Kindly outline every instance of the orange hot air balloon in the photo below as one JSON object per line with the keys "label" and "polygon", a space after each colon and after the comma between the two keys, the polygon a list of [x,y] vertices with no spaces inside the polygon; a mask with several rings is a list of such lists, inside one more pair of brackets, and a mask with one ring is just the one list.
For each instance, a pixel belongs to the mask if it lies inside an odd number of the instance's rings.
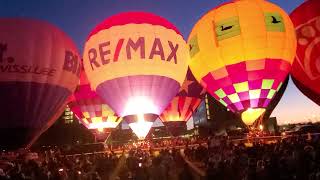
{"label": "orange hot air balloon", "polygon": [[97,93],[117,114],[125,119],[136,134],[142,138],[146,136],[154,121],[163,111],[177,93],[184,80],[187,71],[188,51],[188,47],[182,36],[175,26],[163,18],[150,13],[138,12],[129,12],[119,14],[108,18],[96,27],[90,34],[85,44],[83,57],[84,61],[84,67],[91,85]]}
{"label": "orange hot air balloon", "polygon": [[279,7],[265,0],[235,0],[224,4],[210,11],[199,20],[194,27],[189,37],[190,51],[191,60],[189,64],[191,71],[199,82],[206,88],[207,92],[232,111],[241,114],[242,120],[249,126],[264,113],[270,102],[280,88],[288,74],[295,54],[296,46],[296,41],[294,27],[288,15]]}
{"label": "orange hot air balloon", "polygon": [[122,119],[116,115],[108,105],[103,102],[103,101],[91,88],[86,75],[84,71],[81,71],[80,80],[80,84],[74,93],[73,98],[69,104],[70,109],[74,112],[76,116],[83,125],[87,128],[93,131],[93,132],[97,137],[97,135],[101,136],[103,134],[108,134],[112,132],[110,131],[118,126]]}
{"label": "orange hot air balloon", "polygon": [[205,94],[205,90],[196,80],[189,69],[188,69],[186,78],[179,91],[177,95],[163,112],[160,116],[160,118],[164,124],[173,136],[177,136],[187,129],[186,123],[190,118],[194,112],[201,102]]}
{"label": "orange hot air balloon", "polygon": [[0,19],[0,100],[0,114],[1,118],[0,125],[0,144],[1,148],[14,150],[18,148],[24,147],[47,126],[52,124],[51,120],[59,110],[66,102],[68,96],[72,94],[79,80],[80,66],[78,53],[76,47],[70,38],[55,26],[42,21],[26,19]]}
{"label": "orange hot air balloon", "polygon": [[320,106],[320,10],[319,12],[320,4],[320,0],[309,0],[306,1],[292,12],[290,16],[293,22],[296,29],[297,39],[298,44],[296,56],[292,66],[292,78],[295,84],[301,91],[304,94]]}

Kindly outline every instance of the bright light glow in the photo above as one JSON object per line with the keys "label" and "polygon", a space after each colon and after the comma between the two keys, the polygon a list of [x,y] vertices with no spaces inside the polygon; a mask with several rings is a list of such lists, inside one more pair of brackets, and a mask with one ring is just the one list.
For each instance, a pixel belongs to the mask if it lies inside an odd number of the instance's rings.
{"label": "bright light glow", "polygon": [[157,107],[149,97],[145,96],[137,96],[130,98],[127,102],[123,114],[122,112],[122,116],[132,115],[141,114],[155,114],[159,115],[160,113]]}
{"label": "bright light glow", "polygon": [[179,115],[173,116],[175,115],[170,115],[167,119],[166,121],[168,122],[172,122],[181,121],[181,117],[180,119]]}
{"label": "bright light glow", "polygon": [[144,120],[144,118],[143,114],[139,114],[137,115],[138,117],[138,121],[134,123],[130,123],[129,125],[132,130],[137,136],[140,139],[145,139],[145,138],[149,132],[151,128],[153,123],[152,122],[148,122]]}
{"label": "bright light glow", "polygon": [[103,132],[103,128],[98,128],[98,132],[102,132],[101,133]]}
{"label": "bright light glow", "polygon": [[108,122],[103,122],[93,123],[89,124],[88,129],[96,129],[103,128],[101,129],[106,128],[116,128],[119,123],[115,122],[106,121]]}
{"label": "bright light glow", "polygon": [[262,132],[263,129],[263,125],[259,125],[259,128]]}
{"label": "bright light glow", "polygon": [[253,124],[265,111],[265,109],[263,108],[249,108],[241,114],[242,119],[245,124],[249,126]]}

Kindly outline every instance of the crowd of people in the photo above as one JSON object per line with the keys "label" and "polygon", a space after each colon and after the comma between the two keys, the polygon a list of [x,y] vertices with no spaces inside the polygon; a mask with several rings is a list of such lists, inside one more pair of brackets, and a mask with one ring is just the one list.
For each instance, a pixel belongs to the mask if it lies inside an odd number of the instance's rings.
{"label": "crowd of people", "polygon": [[305,137],[297,137],[280,140],[276,143],[267,144],[259,142],[253,143],[238,143],[240,144],[231,143],[224,138],[209,138],[207,147],[202,145],[194,148],[186,148],[185,153],[188,159],[196,164],[198,168],[206,172],[207,179],[238,180],[265,180],[269,179],[276,180],[320,180],[320,139],[317,137],[307,141]]}
{"label": "crowd of people", "polygon": [[2,159],[0,174],[0,179],[21,179],[44,180],[117,180],[187,180],[192,179],[189,169],[180,153],[180,149],[168,148],[158,151],[150,150],[142,150],[143,148],[139,146],[127,150],[120,154],[117,154],[113,152],[81,154],[73,155],[63,155],[58,148],[42,152],[38,152],[36,156],[32,156],[16,157],[11,160],[9,159]]}
{"label": "crowd of people", "polygon": [[0,179],[8,179],[63,180],[141,180],[191,180],[199,169],[204,172],[203,179],[232,180],[265,180],[269,179],[276,180],[320,180],[320,138],[316,136],[311,139],[303,137],[297,137],[280,140],[276,143],[268,143],[259,141],[255,142],[239,142],[231,141],[224,137],[192,138],[177,138],[149,141],[145,141],[128,144],[116,149],[121,151],[116,152],[111,149],[103,153],[97,152],[68,155],[64,154],[59,148],[43,151],[36,153],[29,153],[28,156],[15,157],[7,153],[0,163]]}
{"label": "crowd of people", "polygon": [[173,138],[156,139],[143,141],[133,142],[128,143],[118,146],[112,146],[111,148],[114,150],[119,150],[136,148],[138,147],[142,149],[154,149],[166,147],[182,147],[188,145],[196,145],[204,143],[206,143],[207,138],[193,137],[184,138],[178,137],[171,137]]}
{"label": "crowd of people", "polygon": [[38,158],[32,158],[18,157],[14,160],[7,163],[3,168],[0,175],[1,179],[25,179],[46,180],[73,179],[71,180],[84,179],[97,180],[114,170],[114,168],[119,160],[119,158],[113,154],[97,154],[74,156],[62,156],[59,151],[54,151],[50,150],[42,153],[38,153]]}
{"label": "crowd of people", "polygon": [[121,166],[120,174],[119,178],[122,179],[150,180],[193,180],[192,175],[190,169],[184,160],[178,149],[164,149],[160,151],[158,155],[137,149],[131,150],[124,166]]}

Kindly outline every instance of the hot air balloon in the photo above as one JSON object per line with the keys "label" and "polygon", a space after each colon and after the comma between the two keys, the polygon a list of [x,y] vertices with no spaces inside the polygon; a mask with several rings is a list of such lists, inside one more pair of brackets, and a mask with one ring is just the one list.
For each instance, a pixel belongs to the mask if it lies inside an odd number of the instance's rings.
{"label": "hot air balloon", "polygon": [[[40,137],[43,133],[47,131],[58,119],[63,113],[64,112],[66,107],[67,107],[67,103],[63,103],[65,104],[61,106],[59,110],[57,110],[57,111],[51,119],[49,120],[48,121],[45,125],[45,126],[42,127],[41,130],[39,130],[35,133],[34,134],[32,137],[32,138],[29,142],[25,147],[26,149],[30,149],[34,144]],[[70,95],[68,99],[70,99],[71,96]],[[69,100],[65,101],[68,102],[68,101]]]}
{"label": "hot air balloon", "polygon": [[62,106],[64,105],[69,95],[73,93],[79,79],[80,66],[78,53],[76,47],[68,36],[56,27],[48,23],[36,20],[24,19],[15,19],[0,19],[0,93],[0,112],[1,116],[0,127],[0,144],[1,148],[13,150],[24,147],[40,132],[48,125],[52,124],[51,120]]}
{"label": "hot air balloon", "polygon": [[116,128],[122,119],[115,114],[109,106],[105,103],[103,101],[91,88],[86,75],[84,71],[81,71],[80,80],[80,84],[74,93],[72,101],[68,105],[72,111],[83,125],[87,128],[93,131],[96,137],[101,136],[106,137],[106,135],[110,134],[112,129]]}
{"label": "hot air balloon", "polygon": [[117,114],[125,119],[136,134],[142,138],[146,136],[153,122],[162,112],[177,93],[184,80],[187,71],[188,51],[188,47],[182,36],[175,26],[163,18],[153,14],[141,12],[129,12],[119,14],[108,18],[96,27],[90,34],[85,44],[83,57],[84,61],[84,67],[92,87],[102,98]]}
{"label": "hot air balloon", "polygon": [[216,8],[210,11],[206,14],[196,23],[189,37],[188,42],[190,46],[190,52],[191,60],[189,66],[195,77],[210,94],[232,111],[240,114],[243,121],[250,126],[265,110],[276,93],[280,88],[290,69],[296,48],[296,42],[294,29],[293,25],[288,16],[281,8],[269,2],[262,0],[234,0]]}
{"label": "hot air balloon", "polygon": [[317,0],[309,0],[306,1],[292,12],[290,16],[296,29],[297,39],[298,44],[296,56],[294,61],[292,65],[292,78],[295,84],[301,91],[304,94],[320,106],[320,40],[320,14],[319,10],[320,6],[320,2]]}
{"label": "hot air balloon", "polygon": [[266,109],[266,110],[260,118],[255,121],[253,126],[257,127],[262,124],[268,124],[268,120],[269,120],[272,113],[280,101],[287,87],[289,80],[289,74],[286,79],[284,81],[281,87],[277,92],[276,94],[271,101]]}
{"label": "hot air balloon", "polygon": [[199,105],[205,95],[205,90],[196,80],[189,69],[188,69],[186,78],[179,91],[179,92],[173,99],[168,106],[163,112],[160,116],[160,118],[169,131],[173,136],[177,136],[181,134],[185,130],[187,129],[186,122],[189,120],[193,113]]}
{"label": "hot air balloon", "polygon": [[286,79],[284,81],[281,87],[278,91],[274,97],[271,101],[266,109],[265,113],[263,115],[263,120],[266,121],[269,119],[272,113],[280,101],[283,95],[286,90],[289,80],[289,74]]}

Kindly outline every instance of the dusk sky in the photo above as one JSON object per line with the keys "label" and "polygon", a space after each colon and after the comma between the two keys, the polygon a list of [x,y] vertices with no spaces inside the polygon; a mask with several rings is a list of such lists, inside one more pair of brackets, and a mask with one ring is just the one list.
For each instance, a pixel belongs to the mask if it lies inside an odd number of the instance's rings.
{"label": "dusk sky", "polygon": [[[193,26],[200,17],[209,10],[226,1],[223,0],[50,0],[27,0],[23,1],[19,0],[1,0],[0,7],[0,17],[27,17],[45,20],[56,25],[72,37],[81,53],[86,38],[89,33],[95,26],[106,18],[119,12],[132,11],[142,11],[151,12],[161,16],[167,19],[177,26],[186,40]],[[320,108],[300,92],[291,81],[283,97],[278,106],[273,113],[273,116],[277,116],[279,123],[290,122],[307,119],[320,119]],[[305,0],[272,0],[272,2],[277,4],[289,13]]]}

